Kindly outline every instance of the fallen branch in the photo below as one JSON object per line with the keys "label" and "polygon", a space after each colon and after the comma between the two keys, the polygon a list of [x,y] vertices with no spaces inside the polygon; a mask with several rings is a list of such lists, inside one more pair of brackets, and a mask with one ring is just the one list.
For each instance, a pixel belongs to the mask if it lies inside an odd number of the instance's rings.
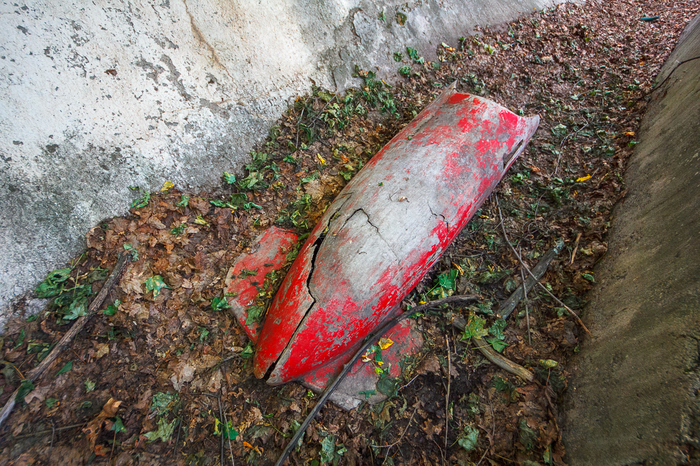
{"label": "fallen branch", "polygon": [[479,337],[473,337],[473,341],[476,348],[491,362],[501,368],[529,382],[534,382],[534,374],[525,368],[509,360],[491,348],[490,344]]}
{"label": "fallen branch", "polygon": [[[524,283],[525,289],[528,291],[537,284],[546,271],[551,261],[559,255],[564,246],[563,240],[559,240],[553,249],[547,252],[532,270],[531,276],[528,276]],[[523,287],[521,286],[513,292],[511,296],[505,301],[501,305],[497,313],[501,318],[506,319],[513,311],[517,305],[524,297]]]}
{"label": "fallen branch", "polygon": [[506,232],[502,214],[497,196],[495,196],[497,206],[501,225],[506,242],[514,254],[518,259],[521,265],[545,292],[568,311],[571,315],[575,317],[584,330],[592,337],[591,333],[577,314],[553,294],[541,283],[535,277],[533,273],[526,265],[511,243]]}
{"label": "fallen branch", "polygon": [[[29,371],[26,378],[33,382],[42,375],[45,370],[54,362],[62,351],[82,329],[90,318],[99,308],[102,304],[113,285],[114,286],[126,265],[129,262],[130,254],[121,253],[112,272],[98,294],[89,306],[86,314],[77,319],[71,328],[61,339],[46,358],[36,367]],[[18,388],[8,400],[0,413],[0,427],[14,408],[19,390]]]}
{"label": "fallen branch", "polygon": [[[475,344],[475,348],[479,350],[489,361],[501,368],[520,377],[529,382],[534,381],[534,376],[530,371],[506,358],[492,349],[490,345],[482,339],[478,337],[472,337]],[[458,316],[453,320],[452,324],[461,330],[465,329],[467,323],[463,317]]]}
{"label": "fallen branch", "polygon": [[290,441],[276,463],[276,466],[282,466],[292,450],[293,450],[311,422],[325,404],[328,398],[333,392],[358,360],[375,341],[400,322],[409,317],[419,313],[439,309],[440,305],[471,302],[479,299],[477,296],[467,295],[461,296],[453,296],[423,304],[413,308],[391,319],[366,339],[362,346],[346,364],[330,385],[326,389],[312,410],[306,418]]}

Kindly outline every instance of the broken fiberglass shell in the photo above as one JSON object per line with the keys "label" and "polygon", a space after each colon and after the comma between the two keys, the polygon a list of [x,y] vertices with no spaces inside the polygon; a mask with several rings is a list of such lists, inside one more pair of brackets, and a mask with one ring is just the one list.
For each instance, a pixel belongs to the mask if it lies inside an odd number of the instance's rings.
{"label": "broken fiberglass shell", "polygon": [[329,207],[303,246],[277,292],[266,317],[256,347],[254,374],[260,378],[269,373],[268,384],[279,384],[298,379],[350,355],[372,331],[398,311],[400,302],[434,264],[491,192],[533,135],[540,117],[522,118],[488,99],[457,92],[450,87],[385,146],[346,186]]}

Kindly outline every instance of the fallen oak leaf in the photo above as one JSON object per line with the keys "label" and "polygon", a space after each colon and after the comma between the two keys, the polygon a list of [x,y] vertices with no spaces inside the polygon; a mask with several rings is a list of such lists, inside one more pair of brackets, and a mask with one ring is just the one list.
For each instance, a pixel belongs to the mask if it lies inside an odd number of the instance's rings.
{"label": "fallen oak leaf", "polygon": [[115,416],[122,402],[114,399],[110,398],[105,404],[99,414],[91,421],[88,424],[83,430],[89,440],[91,448],[95,448],[95,443],[98,435],[101,430],[103,425],[108,418]]}

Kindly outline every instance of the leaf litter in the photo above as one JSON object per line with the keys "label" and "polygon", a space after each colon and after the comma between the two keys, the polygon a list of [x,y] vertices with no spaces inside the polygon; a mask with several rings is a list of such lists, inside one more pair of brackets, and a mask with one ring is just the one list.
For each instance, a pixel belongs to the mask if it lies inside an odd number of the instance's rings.
{"label": "leaf litter", "polygon": [[[604,256],[612,206],[625,195],[624,172],[657,73],[687,22],[700,11],[700,2],[625,1],[560,5],[493,29],[479,28],[455,44],[440,44],[433,54],[408,48],[391,52],[397,62],[397,76],[380,76],[357,68],[358,87],[340,95],[318,88],[297,100],[252,155],[243,173],[223,173],[220,188],[212,192],[183,192],[167,180],[156,194],[137,188],[130,215],[105,221],[87,234],[87,251],[66,267],[50,273],[36,294],[52,300],[47,312],[10,321],[1,340],[0,399],[2,403],[21,385],[23,399],[0,431],[0,464],[228,464],[232,460],[252,464],[272,464],[315,403],[315,394],[294,383],[274,388],[252,377],[252,347],[223,298],[224,281],[230,265],[262,230],[276,223],[308,233],[335,196],[360,168],[446,86],[457,80],[458,91],[482,95],[526,116],[538,113],[542,119],[536,135],[496,190],[509,237],[530,268],[561,239],[567,246],[549,267],[542,283],[564,303],[585,317],[586,294],[595,284],[594,265]],[[522,302],[504,326],[496,314],[498,307],[522,282],[521,266],[502,236],[497,205],[489,199],[403,305],[411,306],[454,294],[479,294],[479,304],[418,317],[426,343],[422,354],[404,361],[402,377],[381,383],[391,387],[389,400],[346,412],[330,404],[322,410],[290,457],[291,464],[566,464],[559,423],[558,403],[567,386],[567,359],[578,351],[583,331],[562,307],[536,288],[528,292],[528,313]],[[134,258],[103,307],[34,387],[22,375],[38,364],[96,293],[122,250]],[[537,381],[528,384],[488,363],[470,340],[481,336],[507,358],[535,372]],[[469,324],[463,333],[450,324],[459,315]],[[281,273],[260,298],[268,301]]]}

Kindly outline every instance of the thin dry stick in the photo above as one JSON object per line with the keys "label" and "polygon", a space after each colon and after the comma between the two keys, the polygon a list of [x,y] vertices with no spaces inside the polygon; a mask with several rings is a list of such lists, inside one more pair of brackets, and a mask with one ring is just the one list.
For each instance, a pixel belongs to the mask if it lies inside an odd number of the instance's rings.
{"label": "thin dry stick", "polygon": [[[495,438],[495,416],[493,408],[491,401],[489,396],[489,406],[491,411],[492,425],[492,438]],[[480,465],[485,457],[489,450],[494,445],[490,445],[490,447],[485,449],[485,450],[482,456],[476,466],[480,466]]]}
{"label": "thin dry stick", "polygon": [[[51,352],[37,367],[29,371],[26,378],[33,382],[54,362],[62,351],[82,329],[89,319],[99,308],[112,287],[117,281],[126,265],[130,260],[130,254],[121,253],[112,272],[98,294],[88,307],[87,313],[76,321],[68,332],[64,335]],[[14,408],[19,389],[17,389],[8,400],[0,413],[0,427]]]}
{"label": "thin dry stick", "polygon": [[570,264],[571,266],[574,262],[577,251],[579,245],[579,241],[583,233],[579,232],[575,240],[574,249],[571,256]]}
{"label": "thin dry stick", "polygon": [[[227,416],[226,418],[225,409],[221,412],[223,413],[224,429],[226,433],[226,436],[228,440],[228,443],[232,466],[235,466],[235,464],[232,452],[231,442],[228,427]],[[221,390],[220,388],[220,392],[221,394]]]}
{"label": "thin dry stick", "polygon": [[446,405],[445,438],[445,450],[447,451],[448,442],[449,420],[449,402],[450,396],[451,374],[451,361],[450,350],[449,339],[447,335],[445,335],[445,339],[447,348],[447,355],[448,365],[447,382]]}
{"label": "thin dry stick", "polygon": [[534,381],[534,374],[527,369],[509,360],[492,349],[488,343],[479,337],[473,337],[475,347],[491,362],[501,368],[520,377],[529,382]]}
{"label": "thin dry stick", "polygon": [[[223,431],[221,435],[220,448],[220,464],[223,465],[224,463],[224,436]],[[219,412],[220,414],[219,418],[223,421],[223,410],[221,401],[220,392],[216,397],[218,401]],[[224,425],[224,429],[226,430],[228,426]]]}
{"label": "thin dry stick", "polygon": [[[528,301],[526,283],[524,272],[523,268],[521,266],[520,273],[521,271],[522,286],[524,298],[524,303],[526,315],[526,319],[528,335],[528,342],[531,346],[531,334],[529,316]],[[520,252],[522,256],[522,251],[520,251]]]}
{"label": "thin dry stick", "polygon": [[[566,244],[560,240],[554,247],[543,255],[541,260],[531,270],[534,276],[527,277],[525,281],[525,290],[529,291],[533,288],[539,279],[543,276],[552,260],[557,257]],[[518,287],[507,300],[502,303],[497,313],[504,321],[512,313],[518,304],[524,298],[523,287]]]}
{"label": "thin dry stick", "polygon": [[54,432],[59,432],[65,430],[74,429],[79,427],[83,427],[86,425],[86,421],[82,423],[61,427],[55,427],[52,423],[52,429],[48,431],[48,429],[20,435],[13,437],[13,439],[17,439],[28,438],[34,436],[40,435],[51,432],[56,433]]}
{"label": "thin dry stick", "polygon": [[[534,278],[535,276],[525,264],[520,256],[511,244],[505,229],[505,227],[497,195],[495,197],[501,223],[502,228],[506,242],[521,264],[530,275]],[[584,330],[591,336],[592,336],[591,332],[590,332],[577,314],[565,304],[555,296],[541,283],[537,281],[540,287],[551,297],[558,303],[566,309],[571,315],[575,317]]]}
{"label": "thin dry stick", "polygon": [[355,363],[378,338],[403,320],[413,315],[430,310],[437,310],[441,306],[447,304],[467,303],[480,299],[476,296],[470,295],[463,295],[461,296],[452,296],[417,306],[391,319],[366,339],[364,343],[343,368],[330,385],[325,390],[312,410],[306,418],[290,441],[285,449],[276,462],[276,466],[282,466],[292,450],[293,450],[311,422],[324,405],[328,398],[333,392],[351,369]]}
{"label": "thin dry stick", "polygon": [[391,448],[395,446],[400,443],[402,439],[405,435],[411,424],[416,412],[418,408],[416,407],[414,410],[409,422],[404,430],[402,434],[397,441],[389,445],[384,445],[376,447],[377,448]]}

